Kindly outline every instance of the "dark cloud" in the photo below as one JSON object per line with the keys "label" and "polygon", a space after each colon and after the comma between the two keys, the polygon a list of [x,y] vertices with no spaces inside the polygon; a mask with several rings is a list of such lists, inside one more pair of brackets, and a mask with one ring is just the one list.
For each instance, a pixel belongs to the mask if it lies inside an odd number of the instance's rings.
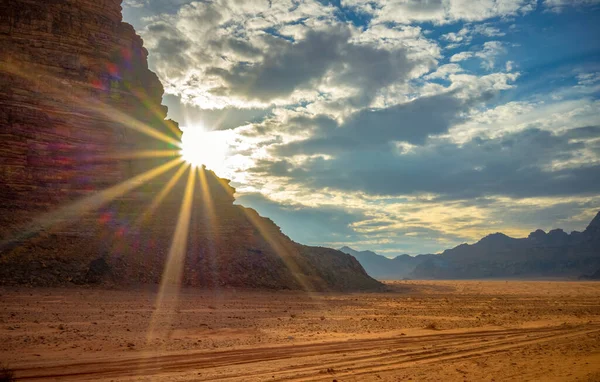
{"label": "dark cloud", "polygon": [[[252,137],[263,137],[268,136],[272,138],[275,137],[281,137],[281,134],[294,134],[298,133],[307,134],[313,133],[323,128],[333,128],[337,126],[337,122],[329,117],[321,115],[318,115],[313,117],[303,116],[297,116],[288,119],[286,123],[282,123],[278,118],[268,118],[261,122],[255,124],[249,129],[240,132],[241,136]],[[279,139],[279,143],[281,143],[281,139]]]}
{"label": "dark cloud", "polygon": [[237,63],[231,70],[213,67],[206,70],[206,75],[216,75],[222,77],[226,82],[232,95],[240,95],[246,98],[267,101],[274,98],[288,96],[298,88],[313,85],[313,81],[321,78],[324,74],[339,58],[343,47],[350,37],[350,33],[347,28],[339,27],[326,31],[310,31],[302,41],[294,43],[282,39],[277,47],[268,50],[261,63],[257,65],[252,65],[242,62]]}
{"label": "dark cloud", "polygon": [[409,73],[414,67],[416,63],[408,60],[405,49],[388,50],[379,49],[369,45],[348,45],[343,52],[343,60],[334,68],[333,81],[336,85],[349,86],[359,90],[356,96],[351,98],[350,101],[355,106],[360,106],[368,104],[377,91],[388,86],[393,83],[402,82],[406,81]]}
{"label": "dark cloud", "polygon": [[148,33],[153,36],[153,53],[149,58],[149,63],[168,63],[169,73],[175,73],[179,75],[186,72],[193,63],[191,59],[188,55],[188,51],[193,47],[190,41],[178,30],[164,21],[159,21],[152,24],[147,27]]}
{"label": "dark cloud", "polygon": [[558,134],[538,129],[529,129],[495,138],[477,137],[461,145],[442,139],[431,140],[427,145],[416,147],[405,153],[400,153],[391,146],[380,146],[376,149],[339,150],[333,159],[314,158],[300,166],[294,166],[289,162],[278,161],[271,163],[263,162],[254,171],[288,177],[290,181],[299,182],[314,188],[327,187],[350,191],[359,191],[381,195],[416,195],[424,193],[437,194],[441,199],[450,200],[480,197],[488,195],[502,195],[514,197],[554,196],[569,195],[592,195],[600,192],[600,165],[581,162],[571,166],[554,169],[550,166],[555,161],[562,163],[577,159],[581,150],[587,146],[586,142],[572,140],[573,136],[589,136],[596,128],[585,127]]}
{"label": "dark cloud", "polygon": [[430,13],[436,13],[444,9],[444,5],[442,0],[428,0],[424,1],[414,0],[410,0],[406,2],[406,8],[411,11],[415,12]]}
{"label": "dark cloud", "polygon": [[[399,81],[405,81],[411,69],[415,67],[415,62],[409,61],[405,49],[387,50],[367,45],[356,45],[349,42],[350,30],[344,26],[338,26],[322,31],[310,30],[303,39],[295,42],[269,35],[263,37],[269,46],[259,63],[238,62],[230,69],[219,67],[208,68],[205,74],[221,77],[227,84],[229,94],[264,101],[269,101],[276,98],[288,96],[298,89],[313,88],[320,83],[326,73],[330,73],[330,85],[348,86],[357,89],[357,94],[350,101],[358,105],[367,104],[372,98],[376,91]],[[240,40],[235,40],[236,48],[246,55],[256,56],[259,50]],[[224,42],[220,41],[214,44],[222,47]],[[232,40],[227,40],[225,44],[232,44]]]}
{"label": "dark cloud", "polygon": [[566,131],[564,135],[566,138],[575,139],[597,138],[600,137],[600,126],[588,126]]}
{"label": "dark cloud", "polygon": [[241,56],[246,57],[250,57],[250,58],[259,56],[263,51],[253,46],[249,43],[245,41],[240,39],[229,38],[225,40],[221,46],[229,49],[233,52]]}
{"label": "dark cloud", "polygon": [[319,128],[311,138],[277,147],[276,152],[280,155],[311,154],[324,153],[328,154],[363,148],[371,148],[387,144],[393,141],[403,141],[415,144],[423,144],[428,136],[446,132],[450,126],[456,123],[460,118],[461,113],[468,109],[470,102],[458,99],[451,92],[439,95],[419,98],[410,102],[382,109],[371,110],[367,109],[359,111],[348,118],[343,125],[339,126],[329,123],[320,123]]}

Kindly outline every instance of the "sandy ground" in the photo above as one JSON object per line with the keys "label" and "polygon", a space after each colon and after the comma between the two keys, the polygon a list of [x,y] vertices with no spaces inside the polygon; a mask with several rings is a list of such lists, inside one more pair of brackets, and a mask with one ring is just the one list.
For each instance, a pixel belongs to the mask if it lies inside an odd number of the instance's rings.
{"label": "sandy ground", "polygon": [[0,361],[14,369],[18,380],[31,381],[41,380],[171,381],[237,380],[248,381],[312,380],[335,381],[600,381],[600,282],[439,281],[404,281],[392,283],[395,292],[374,294],[306,294],[294,292],[245,291],[235,290],[208,291],[187,289],[157,305],[154,290],[42,289],[0,288]]}

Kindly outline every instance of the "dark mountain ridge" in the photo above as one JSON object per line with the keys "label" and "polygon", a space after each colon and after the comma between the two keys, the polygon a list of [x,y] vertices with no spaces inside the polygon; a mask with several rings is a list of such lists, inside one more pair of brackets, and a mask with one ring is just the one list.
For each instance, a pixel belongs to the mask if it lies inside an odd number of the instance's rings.
{"label": "dark mountain ridge", "polygon": [[420,255],[399,260],[399,257],[389,259],[369,251],[356,251],[346,247],[340,249],[356,257],[371,276],[382,279],[401,279],[405,277],[423,279],[472,279],[495,278],[574,278],[600,270],[600,211],[583,232],[574,231],[569,234],[560,229],[554,229],[547,232],[539,229],[529,234],[527,238],[513,238],[501,233],[490,234],[473,244],[462,244],[454,248],[446,250],[437,255]]}
{"label": "dark mountain ridge", "polygon": [[370,276],[382,280],[390,280],[401,279],[410,277],[412,272],[416,266],[431,256],[437,256],[432,254],[412,256],[405,254],[399,255],[393,258],[389,258],[368,250],[362,251],[358,251],[346,246],[339,249],[339,250],[355,257],[361,264]]}

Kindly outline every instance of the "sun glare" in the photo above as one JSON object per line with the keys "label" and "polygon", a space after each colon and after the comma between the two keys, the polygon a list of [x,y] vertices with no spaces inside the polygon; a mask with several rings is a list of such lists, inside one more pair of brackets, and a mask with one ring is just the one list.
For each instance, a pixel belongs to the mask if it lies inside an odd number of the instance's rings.
{"label": "sun glare", "polygon": [[181,130],[183,130],[181,145],[181,152],[182,158],[193,166],[199,166],[204,165],[209,169],[214,171],[218,174],[226,170],[225,162],[228,156],[229,147],[224,133],[219,131],[208,132],[199,127],[189,127]]}

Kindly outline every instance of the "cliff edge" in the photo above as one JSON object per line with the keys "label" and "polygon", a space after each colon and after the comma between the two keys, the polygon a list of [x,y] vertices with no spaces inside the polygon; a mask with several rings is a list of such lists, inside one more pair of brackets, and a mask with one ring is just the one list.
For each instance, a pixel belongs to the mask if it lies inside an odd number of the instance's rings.
{"label": "cliff edge", "polygon": [[226,180],[204,168],[192,168],[180,160],[178,146],[181,134],[176,122],[166,120],[167,108],[161,105],[163,87],[155,74],[148,69],[146,49],[131,25],[122,22],[120,0],[72,0],[43,2],[32,0],[13,0],[0,4],[0,179],[0,284],[56,285],[104,283],[156,283],[173,278],[182,285],[214,287],[229,286],[287,289],[324,290],[356,290],[379,289],[382,285],[370,277],[353,257],[331,249],[304,246],[292,241],[270,220],[259,216],[255,211],[233,204],[235,191]]}

